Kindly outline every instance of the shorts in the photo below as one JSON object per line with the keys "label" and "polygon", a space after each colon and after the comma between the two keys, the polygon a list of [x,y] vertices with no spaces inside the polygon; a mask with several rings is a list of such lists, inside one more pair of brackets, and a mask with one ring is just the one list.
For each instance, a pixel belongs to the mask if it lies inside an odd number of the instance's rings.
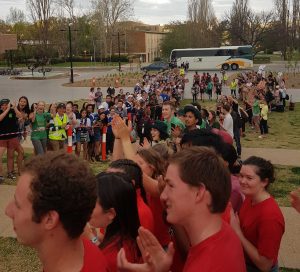
{"label": "shorts", "polygon": [[0,147],[4,147],[8,149],[17,149],[19,147],[20,143],[19,139],[17,138],[19,137],[13,137],[15,138],[5,139],[0,139]]}
{"label": "shorts", "polygon": [[94,134],[94,141],[97,142],[101,141],[101,135],[100,131],[98,132],[95,131]]}

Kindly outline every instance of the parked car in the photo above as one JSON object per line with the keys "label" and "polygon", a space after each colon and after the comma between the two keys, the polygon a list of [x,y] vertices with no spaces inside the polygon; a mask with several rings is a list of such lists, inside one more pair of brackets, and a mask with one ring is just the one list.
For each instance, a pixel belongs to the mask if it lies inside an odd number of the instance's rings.
{"label": "parked car", "polygon": [[141,68],[144,71],[164,71],[169,69],[169,65],[167,63],[163,62],[155,62]]}

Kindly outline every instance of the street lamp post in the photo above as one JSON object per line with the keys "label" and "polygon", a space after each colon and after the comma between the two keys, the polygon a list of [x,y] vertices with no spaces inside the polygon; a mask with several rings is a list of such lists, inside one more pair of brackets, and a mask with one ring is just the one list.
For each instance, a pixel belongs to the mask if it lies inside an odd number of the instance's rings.
{"label": "street lamp post", "polygon": [[73,83],[74,83],[74,79],[73,66],[73,62],[72,55],[73,57],[72,48],[72,37],[71,35],[72,31],[79,31],[77,30],[71,30],[72,23],[69,23],[68,26],[68,30],[63,29],[59,30],[64,32],[67,31],[68,31],[69,46],[69,50],[70,66],[70,82]]}
{"label": "street lamp post", "polygon": [[118,40],[118,54],[119,68],[119,72],[121,72],[121,54],[120,50],[121,52],[120,45],[120,36],[124,36],[126,34],[120,34],[119,30],[117,33],[117,35],[112,34],[114,35],[112,36],[117,36]]}
{"label": "street lamp post", "polygon": [[118,55],[119,59],[119,72],[121,72],[121,63],[120,48],[120,34],[118,30],[118,51],[119,57]]}
{"label": "street lamp post", "polygon": [[68,27],[69,37],[69,46],[70,62],[70,82],[73,83],[74,83],[73,65],[72,54],[72,46],[71,31],[71,27],[72,23],[69,23]]}

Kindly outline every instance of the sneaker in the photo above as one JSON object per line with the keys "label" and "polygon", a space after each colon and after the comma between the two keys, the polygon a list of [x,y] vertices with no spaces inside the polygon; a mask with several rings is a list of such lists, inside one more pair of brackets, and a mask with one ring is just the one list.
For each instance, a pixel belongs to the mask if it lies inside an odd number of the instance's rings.
{"label": "sneaker", "polygon": [[7,177],[8,179],[12,179],[12,180],[16,179],[16,176],[11,172],[12,173],[8,173]]}
{"label": "sneaker", "polygon": [[0,184],[4,182],[4,177],[2,176],[0,176]]}
{"label": "sneaker", "polygon": [[259,136],[257,137],[261,139],[264,137],[261,135]]}

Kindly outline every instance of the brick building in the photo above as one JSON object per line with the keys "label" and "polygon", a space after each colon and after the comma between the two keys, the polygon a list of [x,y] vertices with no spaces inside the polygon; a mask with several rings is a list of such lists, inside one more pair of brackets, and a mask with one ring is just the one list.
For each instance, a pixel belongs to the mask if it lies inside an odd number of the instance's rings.
{"label": "brick building", "polygon": [[[120,51],[122,55],[127,55],[131,58],[145,62],[153,62],[156,57],[161,57],[161,45],[167,31],[164,26],[158,25],[150,25],[144,24],[140,22],[130,21],[126,21],[124,22],[120,22],[118,27],[120,30]],[[112,51],[114,54],[118,54],[118,46],[116,38],[114,38],[113,46]]]}
{"label": "brick building", "polygon": [[0,54],[5,53],[6,50],[16,50],[17,48],[17,35],[13,34],[4,34],[0,33]]}
{"label": "brick building", "polygon": [[163,32],[147,31],[131,31],[126,33],[125,38],[124,36],[125,42],[124,47],[121,53],[130,55],[138,57],[143,62],[153,62],[156,57],[161,57],[161,44],[164,37],[167,34]]}

